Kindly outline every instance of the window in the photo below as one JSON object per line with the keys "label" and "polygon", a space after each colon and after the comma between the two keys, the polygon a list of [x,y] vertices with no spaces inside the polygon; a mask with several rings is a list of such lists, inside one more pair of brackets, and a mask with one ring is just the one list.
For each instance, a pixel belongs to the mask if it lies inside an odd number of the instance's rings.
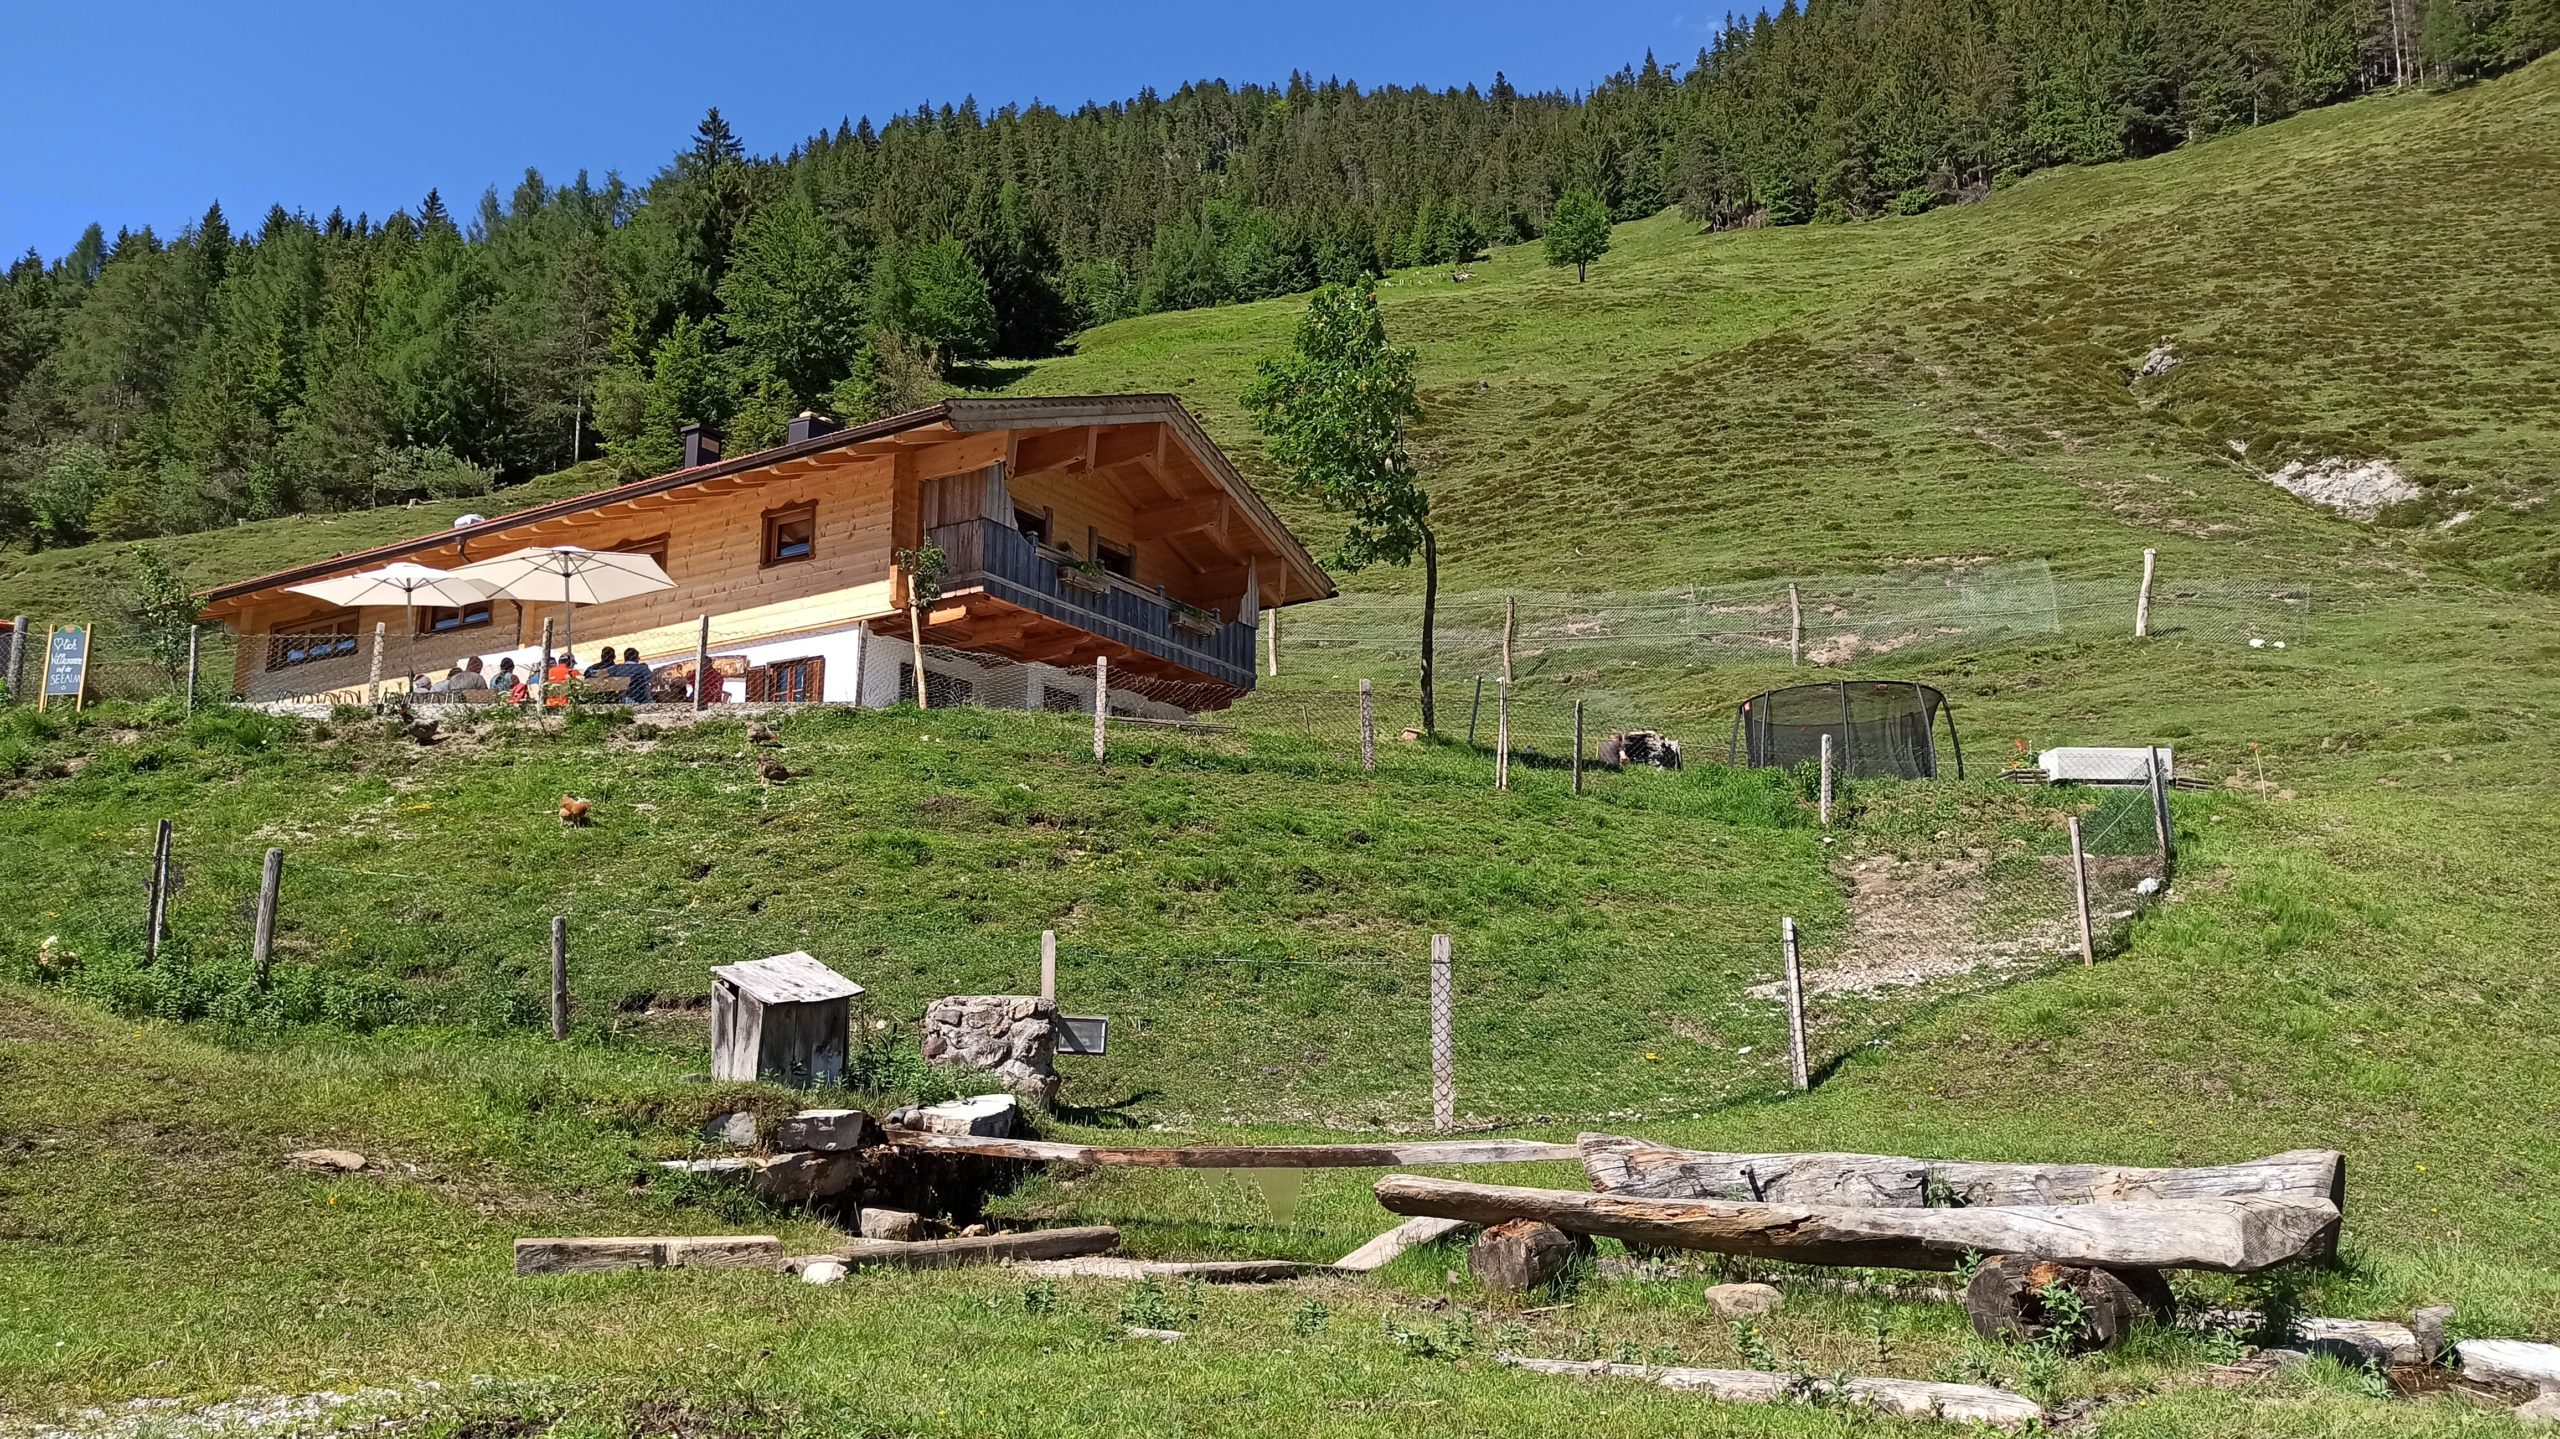
{"label": "window", "polygon": [[748,676],[749,701],[755,703],[817,703],[823,692],[823,658],[812,657],[778,662],[750,670]]}
{"label": "window", "polygon": [[492,604],[486,600],[460,608],[438,607],[421,608],[416,611],[416,634],[422,636],[449,633],[465,629],[489,626],[492,622]]}
{"label": "window", "polygon": [[357,651],[356,626],[353,616],[334,620],[309,621],[297,632],[270,634],[266,669],[275,670],[352,655]]}
{"label": "window", "polygon": [[1105,571],[1124,579],[1135,581],[1133,550],[1102,539],[1097,534],[1092,537],[1094,553]]}
{"label": "window", "polygon": [[816,506],[812,502],[766,512],[764,522],[762,564],[766,566],[809,560],[814,556]]}
{"label": "window", "polygon": [[604,547],[608,552],[644,556],[653,561],[662,570],[666,569],[669,550],[669,537],[663,533],[657,536],[620,542]]}
{"label": "window", "polygon": [[1017,508],[1014,513],[1016,526],[1019,532],[1037,544],[1046,544],[1050,541],[1052,526],[1051,515],[1047,506],[1038,511]]}

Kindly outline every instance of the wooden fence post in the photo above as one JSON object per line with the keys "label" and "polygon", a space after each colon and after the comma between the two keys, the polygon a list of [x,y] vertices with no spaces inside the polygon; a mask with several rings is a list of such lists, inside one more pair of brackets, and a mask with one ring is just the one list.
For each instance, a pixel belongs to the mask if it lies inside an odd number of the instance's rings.
{"label": "wooden fence post", "polygon": [[1516,596],[1506,595],[1504,624],[1501,655],[1502,667],[1501,679],[1507,684],[1514,676],[1513,663],[1513,648],[1516,625]]}
{"label": "wooden fence post", "polygon": [[1268,617],[1266,653],[1267,675],[1275,678],[1279,672],[1280,611],[1275,607],[1265,611]]}
{"label": "wooden fence post", "polygon": [[[710,661],[710,617],[707,612],[700,616],[697,641],[695,678],[692,697],[692,710],[697,713],[703,712],[706,704],[707,689],[712,680]],[[857,669],[857,685],[860,676]]]}
{"label": "wooden fence post", "polygon": [[374,628],[368,687],[368,703],[376,709],[380,709],[382,698],[383,673],[387,638],[387,622],[378,621]]}
{"label": "wooden fence post", "polygon": [[911,602],[908,606],[911,636],[911,663],[917,705],[920,711],[930,709],[921,624],[921,610]]}
{"label": "wooden fence post", "polygon": [[184,711],[189,718],[194,713],[199,682],[201,625],[190,623],[189,630]]}
{"label": "wooden fence post", "polygon": [[2137,638],[2148,637],[2148,622],[2156,563],[2156,549],[2146,548],[2143,553],[2143,571],[2136,615],[2134,633]]}
{"label": "wooden fence post", "polygon": [[1095,689],[1092,748],[1093,758],[1098,762],[1104,761],[1106,750],[1106,729],[1108,709],[1108,657],[1097,657],[1095,669]]}
{"label": "wooden fence post", "polygon": [[2080,949],[2085,966],[2094,964],[2094,940],[2087,880],[2087,870],[2079,817],[2073,814],[2067,820],[2072,854],[2072,864]]}
{"label": "wooden fence post", "polygon": [[1584,721],[1584,700],[1576,699],[1573,712],[1573,753],[1571,770],[1573,794],[1579,795],[1583,793]]}
{"label": "wooden fence post", "polygon": [[1827,729],[1820,737],[1820,765],[1818,802],[1820,823],[1826,829],[1832,824],[1834,783],[1833,736]]}
{"label": "wooden fence post", "polygon": [[284,852],[280,847],[266,850],[257,905],[253,945],[253,961],[256,985],[263,990],[267,985],[271,962]]}
{"label": "wooden fence post", "polygon": [[1802,651],[1802,618],[1799,589],[1797,583],[1791,582],[1789,586],[1789,594],[1791,617],[1790,646],[1791,666],[1800,666]]}
{"label": "wooden fence post", "polygon": [[2150,748],[2150,782],[2153,804],[2157,848],[2163,871],[2161,878],[2165,886],[2174,862],[2174,847],[2167,793],[2168,777],[2158,746]]}
{"label": "wooden fence post", "polygon": [[166,931],[166,912],[173,831],[173,821],[163,818],[157,824],[148,891],[146,950],[146,962],[156,962]]}
{"label": "wooden fence post", "polygon": [[1373,688],[1371,680],[1364,678],[1358,682],[1362,766],[1365,772],[1373,772],[1375,768],[1375,722]]}
{"label": "wooden fence post", "polygon": [[1509,789],[1510,750],[1509,698],[1511,681],[1505,678],[1497,681],[1497,753],[1495,765],[1495,788],[1502,791]]}
{"label": "wooden fence post", "polygon": [[1810,1087],[1801,974],[1796,923],[1791,916],[1783,920],[1782,934],[1784,950],[1785,984],[1789,1015],[1790,1054],[1793,1086],[1797,1091],[1808,1091]]}
{"label": "wooden fence post", "polygon": [[569,1008],[567,969],[568,947],[568,922],[566,916],[554,916],[551,921],[550,938],[551,982],[551,1036],[554,1041],[564,1041],[568,1036]]}
{"label": "wooden fence post", "polygon": [[25,642],[30,623],[27,615],[14,616],[7,649],[5,671],[0,671],[0,687],[5,687],[7,699],[14,704],[22,699],[24,661],[27,649]]}
{"label": "wooden fence post", "polygon": [[1041,937],[1040,970],[1040,998],[1055,1003],[1056,993],[1057,936],[1054,930],[1044,930]]}
{"label": "wooden fence post", "polygon": [[538,698],[543,685],[547,682],[548,671],[551,666],[554,652],[554,642],[555,618],[546,616],[542,624],[541,655],[533,680],[532,687]]}
{"label": "wooden fence post", "polygon": [[1454,1128],[1453,1004],[1450,936],[1441,933],[1431,938],[1431,1040],[1434,1131],[1447,1132]]}
{"label": "wooden fence post", "polygon": [[1475,745],[1481,702],[1483,676],[1475,677],[1467,736],[1467,744],[1471,748]]}

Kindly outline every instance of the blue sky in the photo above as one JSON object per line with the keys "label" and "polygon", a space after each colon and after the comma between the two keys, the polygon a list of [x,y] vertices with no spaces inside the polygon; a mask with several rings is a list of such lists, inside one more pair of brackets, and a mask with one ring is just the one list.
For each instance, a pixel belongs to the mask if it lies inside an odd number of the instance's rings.
{"label": "blue sky", "polygon": [[1499,69],[1522,89],[1579,88],[1654,49],[1665,62],[1692,58],[1723,8],[1624,0],[1479,0],[1466,4],[1286,0],[1278,4],[1054,3],[717,4],[339,0],[235,5],[132,0],[114,6],[19,5],[7,23],[8,80],[0,85],[0,131],[15,138],[0,156],[0,256],[64,252],[89,220],[175,232],[218,197],[237,228],[252,228],[271,202],[324,215],[333,204],[379,217],[437,187],[461,210],[492,182],[506,189],[529,164],[562,181],[581,168],[645,179],[685,140],[707,106],[718,105],[755,152],[777,152],[839,117],[887,114],[974,94],[985,108],[1037,98],[1065,106],[1205,77],[1278,80],[1294,69],[1376,83],[1483,84]]}

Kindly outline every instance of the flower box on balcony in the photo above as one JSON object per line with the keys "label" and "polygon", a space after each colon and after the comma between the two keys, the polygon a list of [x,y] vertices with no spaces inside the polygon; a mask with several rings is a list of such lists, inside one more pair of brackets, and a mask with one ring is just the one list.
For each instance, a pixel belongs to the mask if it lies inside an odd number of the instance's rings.
{"label": "flower box on balcony", "polygon": [[1098,569],[1088,570],[1075,564],[1061,564],[1058,569],[1059,582],[1064,589],[1098,597],[1106,595],[1110,587],[1107,572]]}
{"label": "flower box on balcony", "polygon": [[1171,609],[1170,624],[1175,631],[1202,637],[1214,635],[1221,627],[1222,621],[1217,613],[1203,608],[1176,603]]}

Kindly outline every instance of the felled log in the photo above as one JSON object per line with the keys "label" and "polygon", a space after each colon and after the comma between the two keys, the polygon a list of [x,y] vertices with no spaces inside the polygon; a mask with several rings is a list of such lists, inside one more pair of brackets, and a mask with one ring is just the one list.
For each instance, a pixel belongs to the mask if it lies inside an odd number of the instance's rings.
{"label": "felled log", "polygon": [[778,1236],[598,1237],[550,1237],[520,1238],[513,1243],[515,1269],[519,1276],[677,1267],[704,1267],[779,1269],[783,1262],[783,1246]]}
{"label": "felled log", "polygon": [[2338,1214],[2327,1202],[2256,1198],[2146,1203],[1932,1209],[1862,1209],[1590,1194],[1392,1175],[1375,1184],[1376,1198],[1389,1211],[1495,1223],[1514,1217],[1538,1219],[1566,1230],[1641,1244],[1662,1245],[1821,1265],[1931,1269],[1954,1268],[1966,1253],[2029,1254],[2074,1266],[2110,1268],[2186,1268],[2250,1273],[2310,1254]]}
{"label": "felled log", "polygon": [[1062,1142],[930,1133],[893,1128],[887,1141],[900,1148],[1029,1162],[1104,1167],[1239,1169],[1383,1168],[1410,1165],[1459,1165],[1573,1160],[1579,1156],[1577,1146],[1512,1140],[1441,1141],[1389,1144],[1146,1147],[1098,1146]]}
{"label": "felled log", "polygon": [[1529,1219],[1513,1219],[1488,1227],[1468,1249],[1467,1264],[1471,1275],[1497,1293],[1520,1294],[1539,1288],[1560,1276],[1579,1252],[1589,1252],[1590,1240],[1570,1235],[1555,1226]]}
{"label": "felled log", "polygon": [[1620,1377],[1643,1380],[1674,1390],[1704,1393],[1722,1402],[1770,1403],[1809,1398],[1834,1398],[1887,1414],[2016,1429],[2042,1421],[2046,1414],[2042,1406],[2022,1395],[1989,1387],[1882,1378],[1804,1379],[1781,1373],[1523,1358],[1506,1352],[1496,1355],[1500,1364],[1529,1372],[1595,1378]]}
{"label": "felled log", "polygon": [[[2168,1285],[2156,1269],[2120,1270],[2062,1265],[2024,1255],[1993,1256],[1979,1266],[1967,1287],[1963,1301],[1977,1333],[1985,1339],[2031,1341],[2054,1339],[2072,1352],[2116,1348],[2142,1317],[2165,1323],[2175,1316],[2175,1304]],[[2082,1310],[2069,1333],[2060,1333],[2060,1318],[2045,1301],[2056,1285],[2077,1297]]]}
{"label": "felled log", "polygon": [[854,1240],[832,1252],[832,1257],[853,1265],[889,1265],[911,1268],[940,1268],[979,1263],[1068,1258],[1108,1252],[1118,1246],[1120,1235],[1115,1227],[1096,1226],[1039,1230],[923,1241]]}
{"label": "felled log", "polygon": [[1188,1262],[1143,1260],[1104,1255],[1087,1257],[1026,1261],[1015,1266],[1020,1272],[1045,1276],[1138,1280],[1149,1278],[1197,1281],[1214,1284],[1258,1284],[1279,1282],[1333,1272],[1333,1266],[1308,1262],[1277,1260],[1209,1261]]}
{"label": "felled log", "polygon": [[2460,1340],[2455,1346],[2463,1376],[2516,1385],[2530,1385],[2545,1394],[2560,1393],[2560,1346],[2513,1340]]}
{"label": "felled log", "polygon": [[1409,1249],[1434,1241],[1467,1226],[1465,1221],[1424,1216],[1410,1219],[1368,1241],[1337,1262],[1333,1268],[1348,1273],[1369,1273],[1381,1268]]}
{"label": "felled log", "polygon": [[[2155,1169],[2081,1164],[2025,1164],[1934,1160],[1842,1153],[1719,1153],[1675,1149],[1615,1135],[1584,1133],[1577,1144],[1586,1172],[1600,1191],[1659,1198],[1716,1199],[1863,1208],[2047,1205],[2259,1198],[2326,1202],[2342,1210],[2345,1202],[2345,1161],[2337,1150],[2301,1150],[2225,1166]],[[2324,1240],[2323,1255],[2334,1252],[2334,1232]]]}

